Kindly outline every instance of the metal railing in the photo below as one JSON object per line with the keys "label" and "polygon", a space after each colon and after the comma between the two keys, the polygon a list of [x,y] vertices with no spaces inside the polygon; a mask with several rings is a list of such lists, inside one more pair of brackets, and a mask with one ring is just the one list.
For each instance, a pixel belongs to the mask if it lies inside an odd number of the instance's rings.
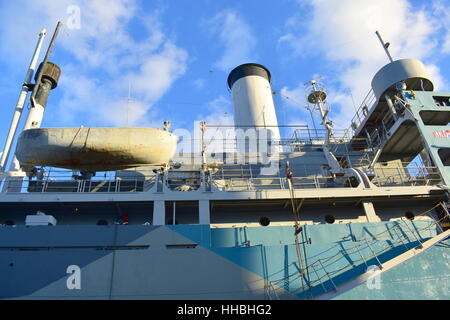
{"label": "metal railing", "polygon": [[[346,248],[340,242],[328,248],[324,251],[308,258],[309,264],[302,270],[284,276],[285,270],[281,270],[274,273],[270,276],[275,277],[279,274],[284,274],[278,279],[271,280],[274,284],[279,285],[295,281],[308,274],[309,275],[308,290],[303,292],[306,298],[306,291],[314,289],[317,296],[332,290],[336,290],[338,285],[346,281],[342,278],[340,283],[336,283],[338,276],[343,274],[363,265],[367,268],[374,264],[379,266],[383,263],[392,258],[390,256],[382,256],[391,250],[404,247],[403,251],[408,251],[418,245],[420,246],[422,242],[443,232],[441,224],[450,218],[447,210],[441,202],[430,209],[420,214],[415,216],[415,218],[420,218],[428,217],[428,219],[421,222],[424,227],[418,228],[413,222],[403,218],[398,221],[392,222],[390,226],[386,224],[386,230],[378,233],[372,233],[368,232],[369,238],[358,239],[353,246]],[[446,214],[439,218],[431,212],[439,206],[443,206]],[[325,253],[335,251],[335,253],[325,258],[322,257]],[[389,237],[389,241],[383,241],[384,237]],[[316,292],[321,289],[321,293]]]}
{"label": "metal railing", "polygon": [[352,137],[358,128],[365,120],[370,113],[371,109],[372,111],[373,106],[376,102],[376,97],[374,92],[371,88],[363,100],[354,116],[351,121],[351,126],[347,130],[345,136],[348,137]]}
{"label": "metal railing", "polygon": [[[311,129],[306,126],[303,128],[295,129],[292,138],[293,143],[300,144],[319,145],[323,145],[326,139],[328,132],[324,129]],[[345,129],[333,129],[332,135],[330,137],[330,143],[333,144],[338,143],[336,144],[346,143],[350,141],[345,135]]]}
{"label": "metal railing", "polygon": [[425,166],[420,166],[415,163],[399,163],[398,167],[385,167],[381,164],[373,168],[375,175],[372,181],[375,185],[380,186],[420,186],[435,185],[441,183],[442,179],[438,171],[437,167]]}
{"label": "metal railing", "polygon": [[155,184],[155,174],[148,175],[144,172],[132,171],[126,171],[126,175],[122,176],[123,172],[98,172],[95,176],[86,179],[82,179],[74,175],[71,170],[48,168],[43,175],[35,179],[23,178],[11,178],[4,181],[5,186],[3,191],[11,193],[91,193],[132,192],[141,192],[149,189]]}
{"label": "metal railing", "polygon": [[[219,190],[230,191],[246,191],[274,189],[283,190],[287,188],[287,181],[284,172],[280,171],[276,174],[272,175],[261,175],[261,166],[249,164],[245,165],[239,165],[227,165],[220,169],[214,176],[214,184]],[[310,189],[331,188],[342,187],[342,185],[335,183],[333,176],[325,176],[318,173],[318,166],[310,165],[296,165],[293,170],[296,175],[292,180],[293,186],[297,189]],[[347,178],[347,186],[352,187],[351,179]]]}
{"label": "metal railing", "polygon": [[[98,173],[89,179],[81,179],[74,177],[72,171],[52,168],[43,176],[38,179],[31,180],[27,178],[5,181],[7,185],[6,192],[15,192],[36,193],[43,192],[52,193],[60,192],[81,193],[142,192],[150,190],[155,184],[157,175],[153,170],[145,168],[134,170]],[[279,168],[274,174],[264,175],[264,167],[260,164],[224,164],[211,174],[214,186],[223,191],[267,190],[271,189],[284,190],[287,185],[283,170]],[[385,167],[381,164],[377,164],[371,171],[371,182],[379,187],[390,186],[422,186],[435,185],[441,183],[441,178],[437,168],[415,163],[400,163],[394,167]],[[328,175],[316,165],[303,165],[292,162],[294,175],[293,179],[294,189],[313,189],[354,187],[351,177],[341,178],[338,184],[332,174]],[[202,182],[201,167],[198,166],[188,171],[168,170],[165,181],[168,188],[175,191],[184,191],[197,190]],[[367,156],[354,158],[344,156],[341,160],[343,166],[349,165],[353,167],[366,167],[371,159]]]}

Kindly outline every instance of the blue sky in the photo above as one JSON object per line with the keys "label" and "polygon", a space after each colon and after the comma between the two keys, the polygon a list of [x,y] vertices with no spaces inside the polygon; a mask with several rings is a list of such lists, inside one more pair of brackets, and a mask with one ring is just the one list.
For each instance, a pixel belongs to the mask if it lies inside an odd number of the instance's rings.
{"label": "blue sky", "polygon": [[[44,26],[48,31],[42,58],[58,19],[65,23],[50,60],[62,67],[60,85],[52,92],[43,122],[43,127],[84,126],[138,126],[161,127],[163,121],[170,120],[173,129],[182,128],[192,130],[195,121],[204,120],[211,124],[231,124],[233,113],[230,94],[226,86],[226,80],[230,71],[239,64],[253,62],[265,65],[272,73],[274,97],[278,119],[280,124],[299,124],[310,123],[310,114],[305,108],[303,83],[318,75],[323,76],[322,82],[328,88],[331,116],[336,128],[346,128],[355,111],[353,101],[358,105],[370,88],[370,82],[375,72],[388,61],[374,33],[378,29],[386,41],[391,43],[390,49],[394,59],[417,58],[425,63],[439,90],[450,91],[450,5],[450,0],[421,1],[417,0],[310,0],[240,0],[189,0],[155,1],[133,0],[39,0],[0,0],[1,41],[0,54],[0,102],[0,144],[3,145],[21,85],[40,29]],[[75,15],[72,7],[79,8],[79,28],[73,28]],[[127,104],[129,86],[131,90],[132,102]]]}

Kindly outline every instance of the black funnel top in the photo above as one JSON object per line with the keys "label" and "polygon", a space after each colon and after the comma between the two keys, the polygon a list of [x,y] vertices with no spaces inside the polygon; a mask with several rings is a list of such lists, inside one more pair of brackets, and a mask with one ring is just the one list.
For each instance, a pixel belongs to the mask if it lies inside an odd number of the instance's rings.
{"label": "black funnel top", "polygon": [[271,75],[268,69],[265,67],[259,64],[253,63],[247,63],[239,66],[232,70],[229,75],[227,81],[229,89],[231,89],[234,83],[241,78],[248,76],[255,75],[257,75],[263,77],[268,80],[269,83],[271,80]]}

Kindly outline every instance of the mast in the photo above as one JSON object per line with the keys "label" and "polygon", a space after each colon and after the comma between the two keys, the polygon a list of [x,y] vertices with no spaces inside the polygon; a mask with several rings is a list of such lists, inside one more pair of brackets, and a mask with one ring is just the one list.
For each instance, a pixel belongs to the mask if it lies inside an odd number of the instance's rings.
{"label": "mast", "polygon": [[326,101],[327,96],[325,88],[321,84],[316,81],[319,79],[314,79],[305,83],[307,100],[310,105],[307,109],[312,113],[312,110],[317,109],[320,113],[322,124],[326,128],[325,146],[329,147],[330,139],[333,134],[332,122],[328,119],[329,107]]}
{"label": "mast", "polygon": [[390,43],[389,42],[385,43],[382,38],[379,32],[377,31],[375,32],[385,51],[391,63],[392,62],[394,61],[388,49],[390,45]]}
{"label": "mast", "polygon": [[5,144],[1,158],[0,167],[0,171],[4,171],[6,167],[10,153],[12,144],[16,134],[18,125],[21,117],[28,92],[32,89],[31,81],[35,70],[42,46],[44,40],[47,33],[46,29],[42,29],[39,34],[39,38],[36,45],[34,52],[24,80],[15,109],[11,123],[9,131]]}
{"label": "mast", "polygon": [[49,62],[48,59],[54,46],[56,38],[62,25],[62,22],[58,22],[54,32],[45,56],[43,60],[36,76],[36,81],[30,99],[31,105],[26,122],[25,123],[24,130],[40,127],[45,109],[46,104],[50,90],[55,88],[60,75],[60,70],[58,66]]}

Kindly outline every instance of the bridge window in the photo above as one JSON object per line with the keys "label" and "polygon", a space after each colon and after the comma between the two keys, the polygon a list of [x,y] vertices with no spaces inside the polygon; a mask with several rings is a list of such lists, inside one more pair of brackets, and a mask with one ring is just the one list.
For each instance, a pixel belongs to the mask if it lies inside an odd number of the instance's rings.
{"label": "bridge window", "polygon": [[445,126],[449,125],[450,121],[450,111],[420,111],[420,116],[422,120],[425,125],[434,125]]}
{"label": "bridge window", "polygon": [[438,154],[444,166],[450,166],[450,148],[442,148],[438,150]]}

